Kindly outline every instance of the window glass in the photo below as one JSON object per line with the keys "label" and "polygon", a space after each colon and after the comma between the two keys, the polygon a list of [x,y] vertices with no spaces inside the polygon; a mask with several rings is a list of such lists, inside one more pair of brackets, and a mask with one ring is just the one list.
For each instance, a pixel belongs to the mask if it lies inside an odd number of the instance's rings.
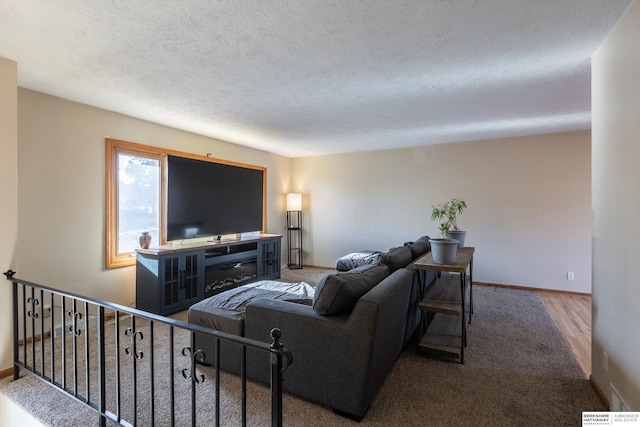
{"label": "window glass", "polygon": [[160,171],[161,163],[158,158],[150,158],[119,151],[117,160],[118,172],[118,255],[134,252],[139,246],[139,237],[142,231],[147,231],[152,237],[151,244],[155,246],[160,245]]}

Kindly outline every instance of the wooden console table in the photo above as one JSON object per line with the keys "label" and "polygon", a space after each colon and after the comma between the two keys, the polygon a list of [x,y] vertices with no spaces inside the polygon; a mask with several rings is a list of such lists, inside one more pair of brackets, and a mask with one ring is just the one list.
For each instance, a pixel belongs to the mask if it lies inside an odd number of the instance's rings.
{"label": "wooden console table", "polygon": [[[438,264],[434,262],[430,251],[414,263],[415,270],[433,270],[439,272],[459,273],[459,283],[456,279],[457,276],[448,274],[441,277],[427,290],[419,306],[423,313],[421,330],[423,335],[418,347],[421,351],[453,357],[458,357],[461,364],[464,364],[464,349],[466,345],[466,321],[465,298],[467,283],[469,287],[469,307],[468,320],[470,324],[473,311],[473,259],[475,248],[471,247],[458,248],[455,261],[451,264]],[[425,316],[428,311],[436,314],[427,331],[425,323]],[[456,335],[456,318],[451,316],[461,316],[460,336]],[[469,268],[469,279],[467,282],[467,268]]]}

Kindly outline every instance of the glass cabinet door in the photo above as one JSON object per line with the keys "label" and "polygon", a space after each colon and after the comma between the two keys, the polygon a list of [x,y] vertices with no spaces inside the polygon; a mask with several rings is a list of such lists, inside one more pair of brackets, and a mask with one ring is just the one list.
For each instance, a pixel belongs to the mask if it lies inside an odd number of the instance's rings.
{"label": "glass cabinet door", "polygon": [[199,269],[200,265],[199,258],[199,253],[186,255],[184,259],[184,282],[183,286],[184,292],[184,302],[189,303],[192,299],[194,303],[198,301],[199,297],[199,281],[201,278]]}
{"label": "glass cabinet door", "polygon": [[279,259],[280,257],[280,253],[281,243],[279,239],[272,239],[270,240],[259,242],[258,280],[279,277],[280,263]]}
{"label": "glass cabinet door", "polygon": [[174,255],[174,257],[163,258],[164,274],[164,280],[163,285],[164,289],[163,296],[163,306],[166,307],[179,303],[180,297],[181,277],[180,262],[180,257]]}

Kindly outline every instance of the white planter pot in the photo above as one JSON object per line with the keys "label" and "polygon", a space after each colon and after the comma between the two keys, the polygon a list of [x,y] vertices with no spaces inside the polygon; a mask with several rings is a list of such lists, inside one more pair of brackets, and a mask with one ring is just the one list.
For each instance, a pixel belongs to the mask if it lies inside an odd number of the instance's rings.
{"label": "white planter pot", "polygon": [[464,247],[464,243],[466,234],[466,231],[459,231],[461,230],[455,231],[451,231],[451,230],[447,232],[447,237],[450,239],[454,239],[459,241],[458,246],[456,247],[460,248]]}
{"label": "white planter pot", "polygon": [[459,241],[455,239],[430,239],[431,249],[433,259],[436,264],[453,264],[455,261]]}

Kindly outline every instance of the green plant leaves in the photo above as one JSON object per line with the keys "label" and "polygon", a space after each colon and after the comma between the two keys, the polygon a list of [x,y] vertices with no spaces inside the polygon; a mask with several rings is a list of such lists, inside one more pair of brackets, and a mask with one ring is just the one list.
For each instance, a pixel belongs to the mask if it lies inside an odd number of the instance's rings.
{"label": "green plant leaves", "polygon": [[439,229],[444,237],[446,236],[446,232],[452,229],[458,232],[457,219],[457,215],[461,214],[467,207],[465,200],[454,199],[437,206],[432,206],[431,220],[443,221],[439,224]]}

